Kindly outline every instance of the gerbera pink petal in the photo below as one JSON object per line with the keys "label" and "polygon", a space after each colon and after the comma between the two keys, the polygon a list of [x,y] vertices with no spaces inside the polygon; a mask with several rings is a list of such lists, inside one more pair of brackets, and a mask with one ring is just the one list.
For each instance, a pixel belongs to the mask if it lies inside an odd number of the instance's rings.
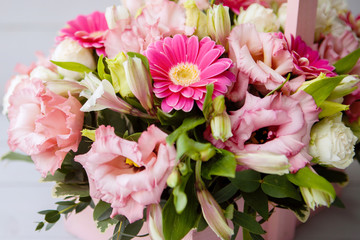
{"label": "gerbera pink petal", "polygon": [[161,106],[163,111],[169,112],[173,109],[187,111],[191,111],[194,105],[194,100],[201,108],[206,92],[206,86],[212,83],[216,83],[215,86],[214,96],[227,92],[228,88],[235,79],[235,76],[229,71],[232,61],[226,58],[218,59],[225,50],[222,46],[218,45],[208,37],[204,38],[199,42],[197,36],[186,37],[185,35],[175,35],[173,38],[167,37],[165,39],[157,41],[150,45],[144,54],[149,60],[150,69],[154,82],[154,93],[159,98],[163,98]]}

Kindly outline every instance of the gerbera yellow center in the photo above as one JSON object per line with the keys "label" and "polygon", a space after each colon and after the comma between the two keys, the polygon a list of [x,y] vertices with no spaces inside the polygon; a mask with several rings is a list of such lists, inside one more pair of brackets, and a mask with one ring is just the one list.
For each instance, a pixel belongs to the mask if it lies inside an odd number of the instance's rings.
{"label": "gerbera yellow center", "polygon": [[125,161],[125,163],[131,166],[136,166],[134,167],[140,168],[140,166],[131,160],[132,159],[126,158]]}
{"label": "gerbera yellow center", "polygon": [[188,86],[199,81],[200,81],[200,71],[197,66],[197,65],[189,63],[179,63],[179,64],[171,68],[169,72],[169,76],[171,80],[174,84],[184,86]]}

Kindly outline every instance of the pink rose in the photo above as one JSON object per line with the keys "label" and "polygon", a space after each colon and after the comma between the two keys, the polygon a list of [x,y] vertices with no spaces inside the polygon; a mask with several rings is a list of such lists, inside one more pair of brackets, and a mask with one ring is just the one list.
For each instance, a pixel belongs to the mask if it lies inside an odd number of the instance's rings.
{"label": "pink rose", "polygon": [[71,150],[76,152],[80,141],[84,115],[80,110],[81,104],[77,99],[71,96],[67,98],[58,95],[46,89],[41,80],[35,79],[25,81],[21,81],[16,87],[9,100],[10,106],[8,112],[8,116],[10,123],[8,144],[13,151],[17,148],[31,156],[37,168],[41,173],[44,178],[49,171],[52,175],[60,167],[66,155]]}
{"label": "pink rose", "polygon": [[264,98],[259,98],[248,93],[247,94],[244,106],[240,109],[231,113],[230,117],[232,126],[233,137],[229,138],[227,142],[223,143],[219,141],[216,142],[212,141],[216,146],[224,148],[237,154],[248,153],[272,153],[286,156],[291,165],[290,171],[295,172],[306,165],[312,158],[308,153],[308,146],[310,139],[310,131],[312,126],[318,119],[318,115],[319,111],[312,97],[303,91],[300,91],[295,94],[288,96],[277,93]]}
{"label": "pink rose", "polygon": [[159,203],[162,192],[166,186],[166,182],[175,164],[176,152],[174,147],[166,144],[166,134],[153,125],[141,134],[137,144],[136,142],[123,139],[115,135],[113,127],[107,126],[100,126],[96,131],[96,139],[88,153],[76,156],[74,160],[81,163],[85,169],[88,175],[90,186],[90,195],[95,198],[99,198],[106,202],[110,203],[113,209],[112,216],[113,217],[119,214],[126,216],[131,223],[143,217],[143,210],[145,206],[150,204]]}
{"label": "pink rose", "polygon": [[[290,72],[294,66],[291,54],[290,53],[287,48],[287,42],[281,33],[274,34],[272,33],[260,33],[256,31],[255,25],[251,24],[241,24],[241,25],[234,27],[229,37],[229,55],[236,65],[236,68],[245,75],[249,76],[249,83],[254,85],[259,90],[266,93],[279,87],[285,80],[283,76]],[[295,87],[291,81],[285,85],[294,91],[299,87],[298,82]],[[239,85],[243,86],[247,84],[238,84]],[[243,77],[242,80],[247,79]]]}

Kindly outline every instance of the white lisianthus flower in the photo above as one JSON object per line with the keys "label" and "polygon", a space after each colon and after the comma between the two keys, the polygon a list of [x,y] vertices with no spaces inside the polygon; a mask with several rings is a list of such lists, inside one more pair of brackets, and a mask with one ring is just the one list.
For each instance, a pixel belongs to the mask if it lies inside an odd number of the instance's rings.
{"label": "white lisianthus flower", "polygon": [[[92,50],[81,47],[76,41],[67,38],[57,45],[51,59],[55,61],[64,62],[74,62],[82,64],[93,70],[96,69],[96,63],[92,53]],[[71,71],[58,67],[59,74],[63,75],[65,79],[79,80],[82,78],[81,74],[77,72]]]}
{"label": "white lisianthus flower", "polygon": [[241,9],[241,11],[237,19],[236,24],[239,25],[245,23],[251,23],[255,24],[256,28],[257,31],[262,32],[274,32],[279,31],[280,25],[280,23],[272,9],[266,8],[263,6],[259,4],[254,3],[249,6],[246,10]]}
{"label": "white lisianthus flower", "polygon": [[357,138],[353,133],[350,128],[346,127],[342,121],[342,114],[340,113],[333,116],[329,117],[323,119],[312,128],[311,133],[311,139],[309,147],[309,153],[315,158],[318,163],[342,169],[344,169],[352,163],[354,155],[354,146],[357,140]]}
{"label": "white lisianthus flower", "polygon": [[326,4],[331,6],[331,8],[335,9],[339,14],[347,12],[348,10],[347,2],[343,0],[319,0],[319,5]]}
{"label": "white lisianthus flower", "polygon": [[114,28],[118,27],[118,22],[122,20],[128,20],[128,23],[130,23],[130,14],[127,8],[121,5],[117,6],[113,5],[114,6],[108,7],[106,9],[105,16],[109,29],[116,29]]}

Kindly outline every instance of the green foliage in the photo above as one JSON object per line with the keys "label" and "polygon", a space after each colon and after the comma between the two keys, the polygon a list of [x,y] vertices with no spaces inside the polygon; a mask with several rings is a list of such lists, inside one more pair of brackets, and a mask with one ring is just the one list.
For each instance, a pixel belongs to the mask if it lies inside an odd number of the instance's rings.
{"label": "green foliage", "polygon": [[325,100],[320,106],[320,107],[322,110],[319,114],[319,118],[322,118],[330,116],[342,111],[345,111],[349,109],[349,105],[346,105],[330,101]]}
{"label": "green foliage", "polygon": [[168,199],[163,209],[163,231],[165,240],[179,240],[183,238],[192,228],[196,227],[196,224],[200,215],[198,212],[198,207],[199,205],[196,196],[194,186],[194,177],[190,178],[185,190],[189,202],[193,204],[187,204],[185,208],[180,215],[178,214],[174,205],[173,195]]}
{"label": "green foliage", "polygon": [[338,86],[341,81],[345,76],[346,75],[339,75],[339,76],[327,78],[317,79],[310,81],[307,82],[308,85],[303,89],[306,92],[311,95],[314,99],[317,105],[318,106],[322,106],[321,105],[330,95],[335,88],[337,86]]}
{"label": "green foliage", "polygon": [[254,219],[254,217],[248,214],[238,211],[234,211],[234,215],[232,220],[234,224],[238,225],[242,227],[252,233],[257,234],[262,234],[266,233],[262,228],[260,224]]}
{"label": "green foliage", "polygon": [[357,49],[343,58],[339,60],[334,64],[336,73],[339,74],[346,74],[350,72],[356,64],[358,60],[360,57],[360,48]]}
{"label": "green foliage", "polygon": [[245,203],[246,204],[252,208],[257,212],[263,217],[263,219],[267,220],[269,217],[268,202],[268,198],[266,194],[259,188],[254,192],[249,193],[245,193],[245,192],[242,194],[244,199]]}
{"label": "green foliage", "polygon": [[301,197],[299,193],[296,188],[292,185],[285,175],[281,176],[275,175],[267,175],[266,178],[265,176],[261,185],[261,189],[268,195],[272,197],[279,198],[287,198],[287,197],[295,199],[301,201]]}
{"label": "green foliage", "polygon": [[56,183],[53,189],[52,195],[56,198],[61,198],[69,196],[75,196],[84,197],[89,196],[89,186],[86,184],[67,184],[59,182],[57,183]]}
{"label": "green foliage", "polygon": [[33,162],[30,156],[29,156],[22,154],[10,151],[10,152],[7,153],[2,156],[1,156],[0,160],[4,160],[19,161],[29,162],[33,163]]}
{"label": "green foliage", "polygon": [[203,106],[203,114],[206,120],[209,120],[211,118],[211,114],[213,111],[212,101],[212,97],[214,89],[214,84],[210,84],[206,86],[206,93]]}
{"label": "green foliage", "polygon": [[319,190],[329,194],[332,198],[333,199],[335,199],[336,195],[336,193],[333,186],[326,179],[315,173],[314,173],[310,168],[307,167],[300,169],[297,173],[293,174],[289,174],[285,176],[294,184],[301,187],[305,187]]}
{"label": "green foliage", "polygon": [[97,71],[100,79],[105,79],[111,82],[111,75],[107,73],[106,72],[106,68],[104,62],[104,56],[102,55],[100,55],[98,60],[97,67]]}
{"label": "green foliage", "polygon": [[236,159],[233,153],[230,152],[222,149],[217,149],[218,153],[212,158],[209,161],[205,162],[202,166],[202,177],[209,180],[211,179],[211,176],[221,176],[225,177],[234,178],[235,176],[236,168],[237,164]]}
{"label": "green foliage", "polygon": [[191,130],[204,123],[205,123],[205,119],[203,118],[197,118],[193,117],[195,118],[186,118],[183,122],[181,126],[179,127],[174,131],[167,137],[167,143],[170,144],[174,144],[175,142],[182,134],[187,132]]}
{"label": "green foliage", "polygon": [[218,189],[212,194],[215,200],[220,204],[225,202],[232,198],[238,191],[238,189],[234,184],[230,183],[224,187]]}
{"label": "green foliage", "polygon": [[194,140],[188,137],[186,133],[183,133],[178,136],[176,143],[177,149],[177,159],[179,159],[183,157],[183,156],[187,156],[194,160],[206,161],[208,160],[215,155],[215,148],[209,143],[201,143]]}
{"label": "green foliage", "polygon": [[257,172],[252,170],[246,170],[242,171],[237,171],[234,179],[230,179],[232,183],[233,184],[240,190],[244,192],[253,192],[257,190],[259,188],[260,184],[261,177],[260,173]]}
{"label": "green foliage", "polygon": [[82,64],[75,62],[63,62],[55,61],[51,60],[52,63],[58,66],[67,70],[73,71],[81,73],[89,73],[94,71],[90,69],[86,66]]}
{"label": "green foliage", "polygon": [[323,177],[328,181],[332,183],[338,183],[343,185],[349,182],[348,176],[344,171],[340,171],[333,169],[327,168],[319,165],[315,165],[314,167],[313,165],[314,170],[321,176]]}

